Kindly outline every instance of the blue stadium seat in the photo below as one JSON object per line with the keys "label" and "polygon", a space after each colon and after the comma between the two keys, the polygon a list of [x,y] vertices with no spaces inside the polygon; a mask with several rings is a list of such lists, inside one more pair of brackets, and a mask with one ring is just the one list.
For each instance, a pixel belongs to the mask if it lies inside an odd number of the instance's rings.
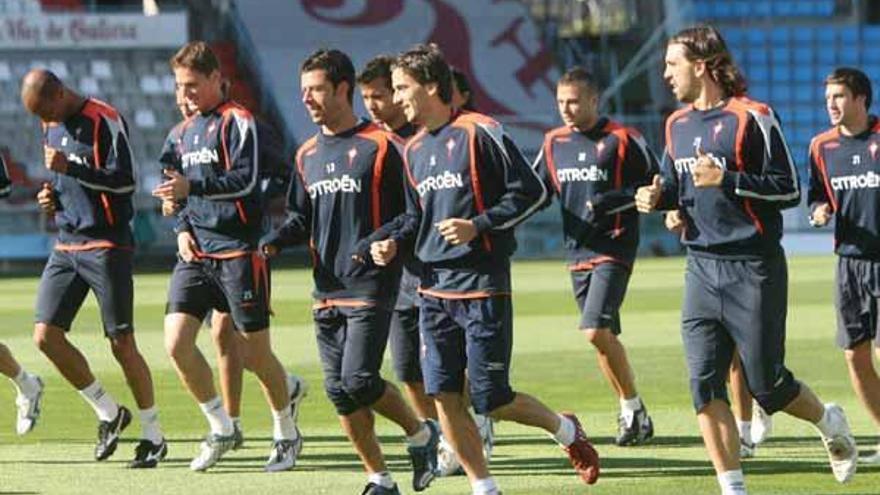
{"label": "blue stadium seat", "polygon": [[814,51],[811,47],[798,43],[793,51],[794,58],[794,62],[799,65],[804,63],[804,65],[809,64],[813,61],[813,57]]}
{"label": "blue stadium seat", "polygon": [[794,98],[797,103],[810,103],[817,100],[818,96],[818,91],[813,84],[799,84],[794,87]]}
{"label": "blue stadium seat", "polygon": [[838,64],[845,65],[849,65],[853,66],[859,64],[859,54],[858,45],[854,44],[849,45],[845,46],[838,50],[837,57]]}
{"label": "blue stadium seat", "polygon": [[695,19],[699,20],[706,19],[711,17],[711,4],[702,2],[693,2],[693,15]]}
{"label": "blue stadium seat", "polygon": [[791,36],[791,29],[787,26],[777,26],[772,29],[770,38],[772,42],[776,45],[787,44]]}
{"label": "blue stadium seat", "polygon": [[825,64],[832,65],[836,63],[837,59],[837,54],[834,49],[834,45],[833,44],[829,45],[825,45],[825,47],[821,47],[817,50],[818,60],[820,64]]}
{"label": "blue stadium seat", "polygon": [[768,102],[775,107],[781,107],[788,104],[793,98],[791,86],[787,84],[773,84],[770,88],[770,97]]}
{"label": "blue stadium seat", "polygon": [[749,18],[752,14],[752,2],[746,1],[738,1],[733,3],[733,12],[736,18]]}
{"label": "blue stadium seat", "polygon": [[812,122],[813,118],[813,111],[811,106],[807,105],[800,105],[795,107],[794,116],[795,121],[799,124],[795,129],[794,136],[801,137],[803,133],[800,129],[800,124]]}
{"label": "blue stadium seat", "polygon": [[817,8],[817,15],[823,17],[829,17],[834,14],[835,8],[834,0],[819,0]]}
{"label": "blue stadium seat", "polygon": [[751,47],[756,49],[767,42],[767,31],[762,29],[749,29],[747,34],[748,38],[748,42]]}
{"label": "blue stadium seat", "polygon": [[809,0],[801,0],[796,3],[794,8],[796,16],[809,17],[815,15],[815,5],[813,1]]}
{"label": "blue stadium seat", "polygon": [[794,30],[793,34],[793,38],[796,44],[800,45],[804,43],[808,43],[812,42],[816,34],[814,29],[805,27]]}
{"label": "blue stadium seat", "polygon": [[779,119],[786,128],[791,123],[793,119],[793,115],[792,108],[787,105],[773,104],[777,102],[770,102],[776,112]]}
{"label": "blue stadium seat", "polygon": [[791,51],[787,48],[773,48],[771,52],[772,64],[788,63],[790,59]]}
{"label": "blue stadium seat", "polygon": [[801,83],[805,83],[813,81],[814,74],[811,66],[804,64],[796,64],[794,71],[794,81]]}
{"label": "blue stadium seat", "polygon": [[770,63],[770,56],[764,48],[765,47],[749,47],[747,57],[749,64],[756,65],[760,64],[762,65],[766,65]]}
{"label": "blue stadium seat", "polygon": [[866,65],[863,69],[866,74],[878,88],[880,91],[880,64],[875,63]]}
{"label": "blue stadium seat", "polygon": [[770,73],[769,69],[767,65],[755,65],[750,67],[746,74],[750,79],[756,82],[766,82],[770,80]]}
{"label": "blue stadium seat", "polygon": [[772,67],[772,81],[775,83],[781,83],[790,82],[792,79],[792,73],[788,65],[779,64]]}
{"label": "blue stadium seat", "polygon": [[796,15],[797,4],[798,2],[793,1],[781,0],[777,0],[773,2],[773,11],[774,16],[779,17],[791,17]]}
{"label": "blue stadium seat", "polygon": [[880,44],[880,26],[863,26],[861,36],[863,42],[870,45]]}
{"label": "blue stadium seat", "polygon": [[866,49],[863,49],[861,54],[862,56],[862,62],[866,64],[875,64],[880,62],[880,50],[873,48],[868,47],[872,44],[865,41],[864,45]]}
{"label": "blue stadium seat", "polygon": [[726,19],[734,17],[734,14],[732,6],[729,2],[717,2],[714,7],[713,17],[720,19]]}
{"label": "blue stadium seat", "polygon": [[857,43],[859,38],[859,32],[851,26],[844,26],[837,29],[838,38],[844,46],[849,45],[853,45]]}
{"label": "blue stadium seat", "polygon": [[824,28],[820,28],[816,30],[817,32],[817,40],[820,45],[820,48],[834,42],[836,36],[836,32],[834,29]]}
{"label": "blue stadium seat", "polygon": [[751,2],[750,7],[752,16],[765,17],[770,17],[773,11],[770,2],[762,1],[758,2]]}
{"label": "blue stadium seat", "polygon": [[732,47],[737,46],[744,43],[745,39],[745,33],[742,29],[734,27],[728,27],[721,29],[721,33],[728,46],[732,48]]}

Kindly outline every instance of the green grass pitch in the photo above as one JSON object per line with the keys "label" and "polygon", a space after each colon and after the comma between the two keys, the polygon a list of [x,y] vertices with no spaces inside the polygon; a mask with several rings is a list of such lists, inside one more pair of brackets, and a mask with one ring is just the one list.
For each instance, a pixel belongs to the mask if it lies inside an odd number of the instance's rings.
{"label": "green grass pitch", "polygon": [[[231,454],[206,474],[192,473],[187,466],[207,428],[205,420],[178,380],[163,349],[161,328],[168,274],[136,276],[136,313],[138,342],[152,368],[163,427],[170,440],[169,458],[158,469],[134,472],[126,469],[140,427],[135,419],[113,459],[101,464],[91,460],[96,425],[93,413],[31,344],[32,308],[38,278],[3,280],[0,284],[0,338],[28,369],[40,373],[47,384],[42,420],[35,431],[21,439],[14,434],[14,387],[0,379],[0,493],[55,493],[234,494],[259,493],[358,494],[366,481],[355,455],[343,437],[333,410],[322,392],[320,367],[310,317],[310,273],[304,269],[274,272],[273,303],[276,315],[272,332],[276,352],[289,370],[304,375],[312,387],[299,421],[305,436],[305,448],[295,471],[272,474],[262,472],[270,441],[271,418],[254,377],[246,374],[243,414],[246,448]],[[611,445],[618,405],[595,365],[594,353],[576,329],[577,316],[567,274],[561,262],[515,262],[515,343],[512,381],[515,388],[536,395],[554,408],[577,411],[602,455],[602,477],[595,487],[581,486],[560,449],[541,432],[507,423],[496,424],[497,444],[491,467],[505,494],[718,494],[716,482],[699,437],[689,397],[679,328],[683,259],[643,259],[637,263],[623,310],[624,340],[637,375],[637,385],[655,420],[657,437],[650,446],[621,449]],[[833,345],[834,321],[832,301],[833,257],[798,257],[790,261],[787,363],[796,376],[810,384],[824,400],[838,402],[845,407],[862,450],[877,445],[876,430],[850,388],[842,353]],[[880,468],[861,468],[852,484],[840,485],[834,481],[813,427],[778,415],[773,436],[744,467],[751,494],[880,494]],[[71,338],[87,355],[98,377],[118,400],[130,406],[134,403],[101,333],[94,300],[90,298],[75,323]],[[391,470],[406,494],[411,492],[405,449],[398,429],[381,419],[377,425]],[[463,476],[436,480],[426,494],[470,493]],[[214,361],[207,330],[199,338],[205,353]],[[386,377],[392,375],[386,358]]]}

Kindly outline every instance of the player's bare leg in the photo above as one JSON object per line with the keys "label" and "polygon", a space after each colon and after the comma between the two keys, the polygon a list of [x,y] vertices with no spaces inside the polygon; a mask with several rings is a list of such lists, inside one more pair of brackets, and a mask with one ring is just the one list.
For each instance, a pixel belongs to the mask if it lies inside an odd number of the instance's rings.
{"label": "player's bare leg", "polygon": [[653,423],[636,390],[634,374],[627,355],[625,348],[616,335],[608,328],[589,328],[583,330],[587,340],[597,349],[597,361],[602,372],[608,382],[614,390],[620,402],[621,410],[619,417],[618,434],[615,443],[620,446],[640,444],[653,437]]}
{"label": "player's bare leg", "polygon": [[738,355],[734,354],[729,373],[729,389],[731,404],[735,418],[739,439],[740,459],[750,458],[755,455],[756,444],[752,439],[753,398],[748,388]]}

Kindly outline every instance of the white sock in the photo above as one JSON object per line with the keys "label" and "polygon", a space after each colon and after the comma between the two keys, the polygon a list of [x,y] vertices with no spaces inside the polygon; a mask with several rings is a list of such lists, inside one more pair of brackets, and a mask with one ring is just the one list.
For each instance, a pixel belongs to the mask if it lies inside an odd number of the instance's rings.
{"label": "white sock", "polygon": [[816,428],[820,431],[823,436],[827,437],[831,437],[834,433],[831,428],[829,412],[829,408],[825,407],[822,418],[815,424]]}
{"label": "white sock", "polygon": [[747,493],[745,486],[743,473],[742,470],[731,470],[718,474],[717,477],[719,484],[722,490],[722,495],[746,495]]}
{"label": "white sock", "polygon": [[19,393],[28,397],[32,397],[38,392],[38,384],[34,375],[26,372],[23,367],[20,367],[19,373],[11,379],[15,385],[17,390]]}
{"label": "white sock", "polygon": [[499,493],[497,485],[492,477],[487,477],[489,478],[478,479],[471,483],[473,495],[495,495]]}
{"label": "white sock", "polygon": [[298,436],[296,428],[291,415],[291,411],[289,406],[288,406],[279,411],[272,411],[273,421],[273,440],[296,440]]}
{"label": "white sock", "polygon": [[573,421],[566,417],[559,414],[560,424],[558,431],[551,436],[561,445],[565,446],[569,446],[575,441],[576,429]]}
{"label": "white sock", "polygon": [[391,475],[388,471],[382,471],[384,472],[373,473],[368,476],[368,482],[370,482],[388,489],[394,488],[395,483]]}
{"label": "white sock", "polygon": [[150,441],[155,445],[160,445],[164,437],[161,430],[158,417],[158,409],[154,406],[147,409],[141,409],[139,412],[139,417],[142,430],[142,438]]}
{"label": "white sock", "polygon": [[198,404],[209,423],[211,431],[214,434],[225,436],[230,436],[233,432],[233,428],[232,421],[228,414],[225,410],[219,397],[216,397],[204,403]]}
{"label": "white sock", "polygon": [[737,427],[739,434],[741,440],[746,442],[746,443],[752,444],[751,435],[751,421],[744,421],[736,420]]}
{"label": "white sock", "polygon": [[102,421],[111,421],[117,417],[119,411],[118,405],[109,393],[105,391],[97,379],[93,383],[87,386],[79,392],[84,399],[94,410],[98,417]]}
{"label": "white sock", "polygon": [[420,447],[426,445],[430,441],[431,433],[430,429],[424,421],[419,430],[413,435],[407,436],[406,441],[408,445],[413,446]]}
{"label": "white sock", "polygon": [[642,408],[642,403],[640,397],[637,395],[630,399],[624,399],[622,397],[619,401],[622,415],[628,423],[630,423],[638,410]]}

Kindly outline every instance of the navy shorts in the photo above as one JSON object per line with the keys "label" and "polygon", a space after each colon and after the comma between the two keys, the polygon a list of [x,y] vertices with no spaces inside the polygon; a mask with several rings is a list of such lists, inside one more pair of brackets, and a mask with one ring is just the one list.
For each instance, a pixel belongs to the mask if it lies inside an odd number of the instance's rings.
{"label": "navy shorts", "polygon": [[623,302],[631,272],[629,267],[616,263],[600,263],[590,270],[571,271],[572,284],[575,297],[581,316],[579,323],[579,329],[595,329],[608,328],[616,335],[620,335],[621,329],[619,310]]}
{"label": "navy shorts", "polygon": [[422,364],[426,394],[433,395],[443,392],[463,393],[466,369],[471,400],[475,413],[486,414],[513,401],[515,394],[509,383],[512,343],[512,304],[509,296],[495,296],[471,299],[443,299],[422,294],[420,313],[420,323],[425,349]]}
{"label": "navy shorts", "polygon": [[836,275],[835,305],[837,310],[837,331],[836,342],[841,348],[851,349],[866,341],[874,341],[874,345],[880,347],[880,337],[878,315],[880,311],[880,262],[876,261],[840,256],[838,260]]}
{"label": "navy shorts", "polygon": [[780,254],[763,259],[735,260],[689,255],[687,259],[684,303],[682,311],[682,333],[690,376],[690,386],[695,409],[699,411],[713,399],[727,400],[726,380],[733,354],[738,350],[748,386],[753,396],[765,410],[771,414],[784,408],[798,395],[801,387],[784,364],[786,328],[787,294],[787,269],[784,255]]}
{"label": "navy shorts", "polygon": [[363,407],[369,407],[384,394],[386,384],[380,373],[389,331],[390,310],[376,305],[335,305],[313,309],[313,315],[319,352],[322,362],[325,392],[335,407],[339,415],[346,416]]}
{"label": "navy shorts", "polygon": [[230,313],[237,330],[247,332],[260,331],[269,327],[270,305],[270,274],[267,260],[255,253],[243,256],[225,259],[204,258],[190,263],[179,260],[174,268],[169,287],[166,314],[181,313],[190,315],[201,321],[205,319],[211,309],[224,313]]}
{"label": "navy shorts", "polygon": [[94,293],[100,309],[105,335],[111,338],[133,331],[133,251],[129,249],[109,248],[100,248],[80,251],[68,251],[56,250],[52,252],[42,274],[39,286],[36,304],[36,322],[59,327],[65,330],[69,329],[89,290]]}

